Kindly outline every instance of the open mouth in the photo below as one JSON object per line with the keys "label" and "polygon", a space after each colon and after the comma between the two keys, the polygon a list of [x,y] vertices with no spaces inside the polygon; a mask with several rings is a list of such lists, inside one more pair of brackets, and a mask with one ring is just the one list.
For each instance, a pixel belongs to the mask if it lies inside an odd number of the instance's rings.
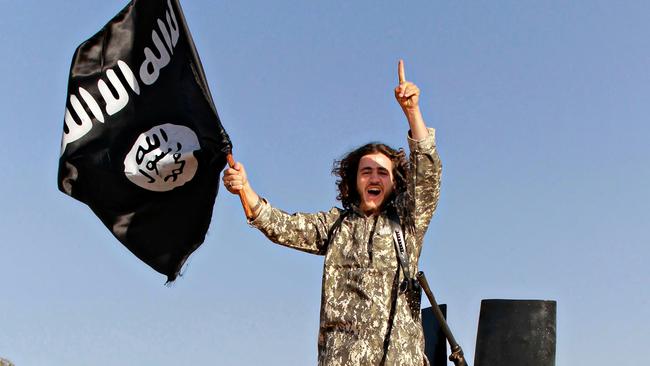
{"label": "open mouth", "polygon": [[380,188],[375,187],[371,187],[366,190],[366,191],[369,197],[372,198],[376,198],[380,196],[382,191],[381,190]]}

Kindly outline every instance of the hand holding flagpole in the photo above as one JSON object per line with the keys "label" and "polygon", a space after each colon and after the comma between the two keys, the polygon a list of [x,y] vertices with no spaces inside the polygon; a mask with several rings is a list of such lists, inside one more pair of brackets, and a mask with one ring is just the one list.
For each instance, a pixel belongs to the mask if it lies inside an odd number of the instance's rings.
{"label": "hand holding flagpole", "polygon": [[[255,205],[257,209],[258,204],[256,203],[251,204],[251,199],[258,203],[260,200],[259,196],[253,191],[248,182],[245,170],[242,164],[234,161],[231,152],[227,157],[229,168],[225,170],[223,180],[224,185],[229,192],[239,195],[240,199],[242,205],[247,219],[254,219],[257,213],[251,210],[250,206]],[[245,193],[248,189],[249,194]]]}

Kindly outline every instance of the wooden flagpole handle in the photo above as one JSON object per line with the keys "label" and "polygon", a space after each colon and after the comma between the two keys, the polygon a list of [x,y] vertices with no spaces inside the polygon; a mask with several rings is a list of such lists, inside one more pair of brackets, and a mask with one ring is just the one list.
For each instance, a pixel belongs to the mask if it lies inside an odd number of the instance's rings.
{"label": "wooden flagpole handle", "polygon": [[[247,202],[245,193],[243,189],[242,189],[238,192],[240,199],[241,203],[245,212],[246,218],[251,219],[253,215],[252,211]],[[234,168],[235,162],[233,158],[232,153],[228,153],[230,154],[227,154],[227,161],[230,168]]]}

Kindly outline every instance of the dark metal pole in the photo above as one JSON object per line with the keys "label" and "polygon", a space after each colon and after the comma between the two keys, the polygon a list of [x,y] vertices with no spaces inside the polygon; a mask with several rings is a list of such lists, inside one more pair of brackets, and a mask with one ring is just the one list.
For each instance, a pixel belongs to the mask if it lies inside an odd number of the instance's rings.
{"label": "dark metal pole", "polygon": [[447,323],[445,318],[440,309],[430,288],[423,272],[419,271],[416,276],[417,280],[430,301],[434,314],[444,334],[448,340],[450,346],[451,352],[449,359],[451,361],[457,366],[467,366],[462,349],[455,339]]}

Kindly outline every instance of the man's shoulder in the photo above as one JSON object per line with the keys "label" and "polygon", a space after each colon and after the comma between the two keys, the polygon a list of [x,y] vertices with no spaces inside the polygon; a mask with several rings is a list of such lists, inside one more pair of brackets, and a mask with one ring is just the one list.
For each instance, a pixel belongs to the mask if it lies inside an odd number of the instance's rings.
{"label": "man's shoulder", "polygon": [[328,221],[330,221],[333,225],[336,221],[340,221],[343,220],[347,215],[348,217],[348,210],[338,207],[334,206],[324,213],[328,217]]}
{"label": "man's shoulder", "polygon": [[341,213],[347,211],[346,209],[335,206],[334,206],[330,208],[328,212],[331,213]]}

